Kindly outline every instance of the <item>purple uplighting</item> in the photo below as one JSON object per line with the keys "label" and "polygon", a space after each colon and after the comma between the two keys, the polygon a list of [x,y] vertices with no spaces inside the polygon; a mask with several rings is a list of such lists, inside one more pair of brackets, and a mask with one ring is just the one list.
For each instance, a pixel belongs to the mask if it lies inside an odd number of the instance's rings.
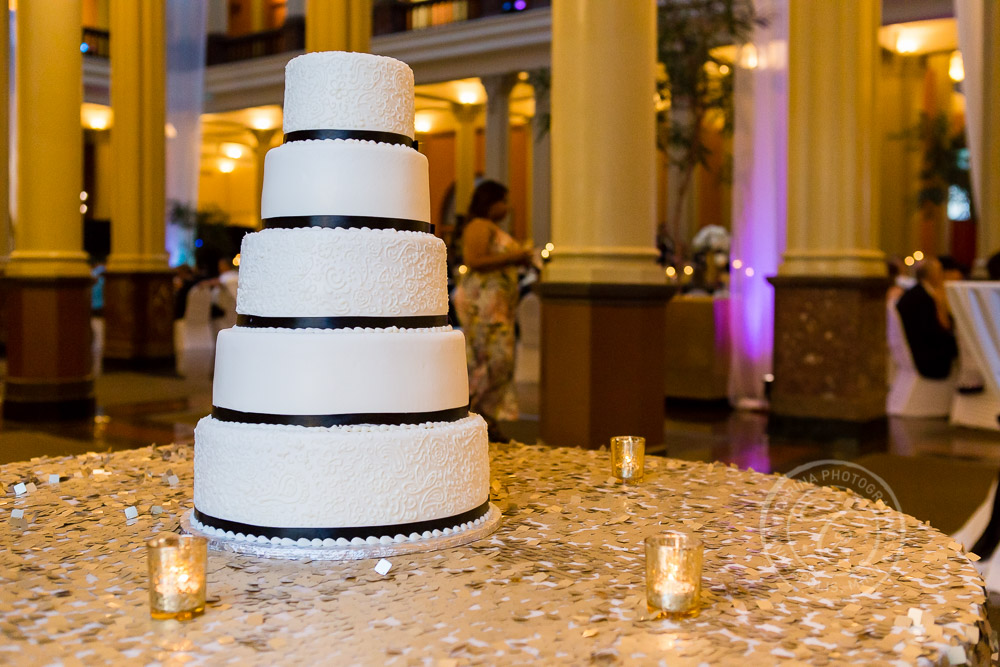
{"label": "purple uplighting", "polygon": [[734,182],[732,266],[741,268],[731,271],[731,291],[732,359],[730,375],[730,399],[735,404],[764,400],[764,375],[771,372],[774,331],[774,294],[766,278],[775,275],[785,246],[787,175],[787,59],[782,57],[787,47],[787,3],[783,0],[768,2],[774,18],[755,35],[756,49],[768,56],[752,69],[738,68],[736,84],[736,127],[734,139]]}

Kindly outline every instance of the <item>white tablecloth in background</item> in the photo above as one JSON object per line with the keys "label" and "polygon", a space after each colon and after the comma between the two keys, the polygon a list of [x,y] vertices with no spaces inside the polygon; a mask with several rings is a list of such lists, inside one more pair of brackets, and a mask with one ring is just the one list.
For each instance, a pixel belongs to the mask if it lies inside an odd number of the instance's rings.
{"label": "white tablecloth in background", "polygon": [[982,374],[985,382],[995,395],[1000,395],[1000,281],[964,281],[962,282],[947,282],[946,287],[950,309],[955,319],[956,331],[961,349],[970,355]]}

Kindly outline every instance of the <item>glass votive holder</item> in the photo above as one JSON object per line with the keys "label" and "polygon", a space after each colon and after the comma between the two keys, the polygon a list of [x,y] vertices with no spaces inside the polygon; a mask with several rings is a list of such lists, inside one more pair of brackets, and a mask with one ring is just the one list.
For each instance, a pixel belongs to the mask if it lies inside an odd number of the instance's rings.
{"label": "glass votive holder", "polygon": [[647,607],[652,611],[656,611],[665,617],[680,618],[698,615],[703,557],[703,547],[701,541],[689,534],[681,532],[671,532],[645,538]]}
{"label": "glass votive holder", "polygon": [[147,552],[149,579],[150,608],[152,619],[166,619],[187,620],[203,613],[205,607],[206,587],[207,539],[196,536],[165,533],[147,541]]}
{"label": "glass votive holder", "polygon": [[644,454],[645,438],[637,436],[613,436],[611,440],[611,453],[612,475],[625,482],[642,482],[644,475]]}

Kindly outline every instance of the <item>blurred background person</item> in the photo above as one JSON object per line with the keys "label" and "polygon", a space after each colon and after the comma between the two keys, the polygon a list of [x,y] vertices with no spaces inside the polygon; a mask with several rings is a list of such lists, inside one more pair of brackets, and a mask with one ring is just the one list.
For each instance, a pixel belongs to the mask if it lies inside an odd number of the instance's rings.
{"label": "blurred background person", "polygon": [[470,408],[487,420],[490,441],[507,441],[497,426],[499,421],[516,419],[518,415],[514,381],[516,311],[519,297],[518,289],[519,269],[532,265],[532,251],[522,246],[498,225],[508,214],[507,187],[495,181],[485,180],[476,187],[459,240],[465,272],[459,269],[458,281],[452,299],[459,322],[465,334],[470,391]]}

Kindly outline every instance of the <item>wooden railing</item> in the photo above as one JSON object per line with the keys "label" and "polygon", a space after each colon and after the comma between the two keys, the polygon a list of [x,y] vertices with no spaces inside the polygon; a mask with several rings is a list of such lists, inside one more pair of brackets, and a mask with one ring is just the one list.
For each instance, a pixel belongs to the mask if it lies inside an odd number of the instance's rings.
{"label": "wooden railing", "polygon": [[305,25],[303,16],[288,17],[281,28],[234,37],[218,34],[209,34],[206,47],[206,65],[214,65],[228,63],[305,49]]}
{"label": "wooden railing", "polygon": [[523,11],[550,6],[552,0],[417,0],[412,2],[405,0],[377,0],[373,12],[373,35],[382,35],[439,26],[462,21]]}
{"label": "wooden railing", "polygon": [[84,27],[82,33],[81,51],[86,55],[106,58],[110,58],[110,39],[108,31],[101,30],[94,28]]}
{"label": "wooden railing", "polygon": [[[551,0],[416,0],[412,2],[404,0],[376,0],[373,11],[373,35],[382,35],[426,28],[491,16],[517,13],[551,5]],[[301,16],[288,17],[281,28],[234,37],[221,34],[208,34],[206,47],[206,65],[217,65],[305,49],[305,19]],[[110,39],[108,31],[84,27],[81,48],[85,55],[106,58],[110,56]]]}

